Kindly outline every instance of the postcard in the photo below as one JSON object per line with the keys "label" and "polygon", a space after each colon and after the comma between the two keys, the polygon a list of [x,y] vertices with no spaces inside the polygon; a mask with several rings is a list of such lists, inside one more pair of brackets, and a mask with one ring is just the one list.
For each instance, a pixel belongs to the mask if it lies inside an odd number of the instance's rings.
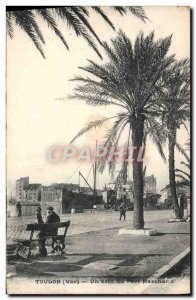
{"label": "postcard", "polygon": [[69,6],[40,7],[6,6],[7,46],[6,50],[7,160],[7,249],[6,292],[10,295],[61,295],[191,295],[191,249],[190,245],[191,203],[191,164],[190,160],[191,140],[190,56],[191,8],[187,6]]}

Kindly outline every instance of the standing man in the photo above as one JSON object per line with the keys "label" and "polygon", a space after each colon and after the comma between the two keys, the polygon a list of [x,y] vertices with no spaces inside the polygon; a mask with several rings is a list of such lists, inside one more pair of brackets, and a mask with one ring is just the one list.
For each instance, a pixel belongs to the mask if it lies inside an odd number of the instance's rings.
{"label": "standing man", "polygon": [[36,213],[37,219],[38,224],[43,224],[44,223],[42,217],[41,211],[41,207],[38,207],[37,210],[37,215]]}
{"label": "standing man", "polygon": [[180,218],[183,219],[184,217],[184,213],[185,199],[185,194],[182,193],[180,197],[180,206],[179,204],[180,208],[179,206],[180,212]]}
{"label": "standing man", "polygon": [[120,210],[119,208],[120,212],[120,217],[119,219],[120,221],[123,215],[125,221],[126,216],[126,209],[127,211],[126,206],[124,202],[120,205]]}
{"label": "standing man", "polygon": [[21,205],[19,201],[16,206],[17,210],[18,217],[21,217],[22,213],[21,209]]}

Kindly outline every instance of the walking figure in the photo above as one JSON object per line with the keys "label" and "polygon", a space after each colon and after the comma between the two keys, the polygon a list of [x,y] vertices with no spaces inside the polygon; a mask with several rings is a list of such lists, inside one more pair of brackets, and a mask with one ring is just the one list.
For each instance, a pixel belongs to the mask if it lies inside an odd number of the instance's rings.
{"label": "walking figure", "polygon": [[126,206],[124,202],[120,205],[120,217],[119,219],[120,221],[123,215],[125,221],[126,217],[126,209],[127,211]]}
{"label": "walking figure", "polygon": [[16,206],[17,210],[18,217],[21,217],[22,213],[21,209],[21,205],[19,201]]}

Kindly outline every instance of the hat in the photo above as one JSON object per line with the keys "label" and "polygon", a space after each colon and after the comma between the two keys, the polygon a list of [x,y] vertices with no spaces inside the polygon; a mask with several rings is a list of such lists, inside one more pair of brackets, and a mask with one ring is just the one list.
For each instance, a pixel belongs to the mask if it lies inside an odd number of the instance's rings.
{"label": "hat", "polygon": [[53,211],[54,210],[52,206],[50,206],[46,208],[48,209],[46,210]]}

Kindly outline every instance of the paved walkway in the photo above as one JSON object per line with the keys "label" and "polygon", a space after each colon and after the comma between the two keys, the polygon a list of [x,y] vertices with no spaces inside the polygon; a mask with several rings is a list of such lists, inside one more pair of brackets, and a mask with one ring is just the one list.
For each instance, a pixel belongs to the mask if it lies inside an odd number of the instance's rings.
{"label": "paved walkway", "polygon": [[[59,292],[63,291],[63,280],[75,280],[79,282],[78,288],[83,284],[91,283],[92,291],[94,286],[99,287],[98,283],[110,283],[110,292],[115,291],[116,285],[112,288],[111,283],[122,284],[122,288],[128,285],[129,289],[128,293],[152,293],[146,285],[145,281],[164,265],[169,263],[173,258],[190,246],[190,223],[167,223],[168,218],[171,218],[172,212],[155,211],[157,212],[146,212],[145,217],[145,228],[156,228],[160,232],[160,236],[147,236],[119,235],[118,232],[121,227],[130,228],[130,222],[133,214],[130,211],[127,216],[127,221],[117,221],[118,213],[109,213],[104,216],[103,213],[91,216],[82,214],[80,215],[68,215],[71,222],[72,231],[70,230],[66,240],[66,247],[64,255],[49,255],[45,258],[31,259],[28,263],[11,260],[8,267],[9,281],[14,287],[13,282],[17,283],[23,278],[28,277],[30,280],[52,278],[62,280],[62,286]],[[36,291],[47,292],[47,284],[41,288],[37,287]],[[174,288],[176,284],[176,280],[169,279],[170,288]],[[14,226],[18,220],[11,220],[8,230]],[[162,293],[158,283],[156,291]],[[107,287],[105,287],[105,293],[107,293]],[[93,231],[94,227],[99,230]],[[99,227],[106,227],[100,230]]]}
{"label": "paved walkway", "polygon": [[[102,229],[113,228],[119,226],[132,225],[133,213],[132,211],[128,211],[126,215],[126,220],[119,221],[119,212],[115,211],[106,211],[100,212],[69,214],[63,215],[61,217],[61,221],[65,221],[69,220],[71,221],[71,225],[68,231],[68,236],[86,232],[99,230]],[[13,242],[13,239],[22,238],[29,238],[29,232],[25,231],[27,224],[32,223],[36,223],[36,217],[23,217],[21,218],[13,217],[7,219],[7,243],[9,244]],[[172,211],[168,210],[164,211],[145,211],[145,222],[152,221],[160,220],[173,217]]]}

